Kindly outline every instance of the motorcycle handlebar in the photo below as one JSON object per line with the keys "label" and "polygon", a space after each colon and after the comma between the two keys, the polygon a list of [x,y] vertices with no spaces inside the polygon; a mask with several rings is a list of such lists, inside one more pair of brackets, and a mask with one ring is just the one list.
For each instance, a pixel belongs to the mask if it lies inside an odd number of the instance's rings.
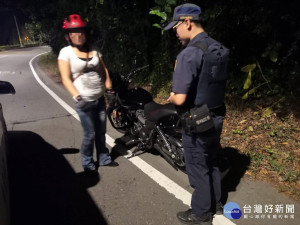
{"label": "motorcycle handlebar", "polygon": [[135,70],[131,72],[125,76],[123,77],[127,77],[125,78],[130,79],[130,77],[134,75],[140,71],[145,69],[149,67],[149,65],[145,65],[145,66],[138,68]]}

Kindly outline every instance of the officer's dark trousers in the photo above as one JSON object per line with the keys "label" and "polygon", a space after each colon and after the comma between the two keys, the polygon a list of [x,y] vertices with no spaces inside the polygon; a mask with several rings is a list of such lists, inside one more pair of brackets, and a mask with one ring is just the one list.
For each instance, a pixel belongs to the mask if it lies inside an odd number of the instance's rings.
{"label": "officer's dark trousers", "polygon": [[191,136],[184,134],[184,132],[182,136],[185,155],[186,167],[187,172],[190,184],[194,189],[192,196],[191,204],[192,212],[197,215],[201,217],[205,217],[211,212],[211,208],[214,207],[217,202],[220,201],[221,195],[221,181],[219,169],[217,165],[217,152],[219,147],[220,139],[223,123],[223,117],[217,116],[213,118],[215,126],[215,129],[199,134]]}

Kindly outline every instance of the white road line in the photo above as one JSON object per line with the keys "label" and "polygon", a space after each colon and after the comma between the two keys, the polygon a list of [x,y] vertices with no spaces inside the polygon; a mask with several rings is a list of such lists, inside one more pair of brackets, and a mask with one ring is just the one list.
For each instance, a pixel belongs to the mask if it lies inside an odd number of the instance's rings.
{"label": "white road line", "polygon": [[31,59],[29,63],[30,67],[35,78],[38,82],[53,98],[63,107],[72,115],[79,121],[80,120],[78,115],[76,111],[66,103],[60,98],[50,89],[41,81],[34,69],[32,65],[33,60],[41,55],[48,53],[49,52],[47,52],[39,54]]}
{"label": "white road line", "polygon": [[173,194],[176,198],[180,200],[185,204],[189,206],[191,201],[191,194],[187,191],[175,183],[170,179],[166,176],[157,170],[140,158],[138,157],[133,157],[128,160],[130,161],[140,169],[152,179],[162,187],[166,189],[169,193]]}
{"label": "white road line", "polygon": [[[141,170],[158,184],[170,193],[174,195],[177,199],[181,200],[184,204],[190,206],[191,198],[191,194],[166,176],[147,163],[139,157],[136,156],[127,160],[131,162]],[[43,54],[49,53],[47,52],[38,55],[32,58],[29,63],[30,67],[35,78],[38,82],[53,98],[73,116],[79,121],[80,121],[79,117],[75,110],[66,103],[57,95],[42,82],[35,71],[32,65],[33,60]],[[222,215],[218,216],[214,216],[213,225],[236,225],[228,219]],[[115,141],[113,138],[106,134],[106,140],[107,144],[111,147],[115,147]]]}

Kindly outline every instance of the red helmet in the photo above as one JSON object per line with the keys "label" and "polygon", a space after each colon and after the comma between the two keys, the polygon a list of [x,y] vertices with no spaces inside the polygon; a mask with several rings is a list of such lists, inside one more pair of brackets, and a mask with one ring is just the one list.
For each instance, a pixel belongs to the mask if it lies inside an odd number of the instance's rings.
{"label": "red helmet", "polygon": [[65,29],[83,28],[86,28],[87,24],[87,22],[82,20],[80,16],[81,15],[75,14],[71,14],[73,15],[69,15],[69,19],[68,20],[66,19],[64,20],[62,28]]}

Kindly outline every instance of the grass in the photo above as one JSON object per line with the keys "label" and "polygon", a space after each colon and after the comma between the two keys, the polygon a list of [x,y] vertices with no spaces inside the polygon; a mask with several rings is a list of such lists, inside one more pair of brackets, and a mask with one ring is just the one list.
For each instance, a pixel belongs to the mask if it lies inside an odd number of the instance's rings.
{"label": "grass", "polygon": [[46,54],[45,54],[40,57],[38,62],[41,67],[51,76],[57,81],[55,82],[59,82],[61,81],[59,72],[57,64],[57,55],[51,52]]}
{"label": "grass", "polygon": [[[10,45],[0,46],[0,51],[3,51],[16,48],[20,48],[20,44],[16,44],[14,45]],[[38,42],[37,44],[23,44],[23,47],[28,47],[39,46]]]}
{"label": "grass", "polygon": [[13,48],[20,47],[20,44],[16,45],[10,45],[0,46],[0,51],[7,50]]}

